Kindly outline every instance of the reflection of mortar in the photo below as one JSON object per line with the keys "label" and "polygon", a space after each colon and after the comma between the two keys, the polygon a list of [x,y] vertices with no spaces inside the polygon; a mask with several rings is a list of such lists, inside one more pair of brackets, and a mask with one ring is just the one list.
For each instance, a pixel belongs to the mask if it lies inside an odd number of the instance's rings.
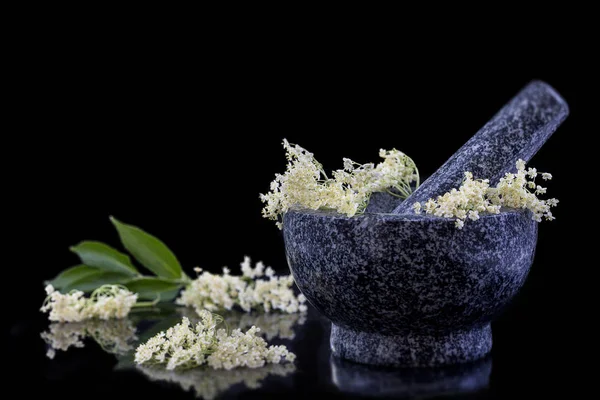
{"label": "reflection of mortar", "polygon": [[484,356],[491,350],[492,340],[490,322],[522,286],[532,262],[537,238],[537,225],[526,211],[516,210],[483,216],[477,221],[469,221],[461,231],[454,226],[454,220],[413,215],[371,214],[350,218],[334,213],[306,211],[290,211],[284,215],[284,237],[289,266],[301,291],[315,307],[332,321],[331,348],[336,356],[367,364],[406,366],[427,366],[470,361]]}
{"label": "reflection of mortar", "polygon": [[474,393],[485,389],[489,386],[492,364],[490,357],[473,363],[433,368],[399,369],[388,369],[352,363],[335,357],[331,357],[331,379],[338,389],[347,394],[375,397],[435,397],[443,395],[453,395]]}

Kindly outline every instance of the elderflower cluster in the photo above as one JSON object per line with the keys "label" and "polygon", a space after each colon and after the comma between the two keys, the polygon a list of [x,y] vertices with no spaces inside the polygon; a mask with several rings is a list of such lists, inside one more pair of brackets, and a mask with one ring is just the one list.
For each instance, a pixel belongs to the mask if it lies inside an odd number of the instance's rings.
{"label": "elderflower cluster", "polygon": [[80,322],[62,323],[51,323],[47,331],[41,334],[42,339],[48,344],[49,348],[47,352],[47,357],[53,359],[57,350],[66,351],[72,347],[83,348],[84,344],[83,340],[88,337],[93,338],[105,351],[115,354],[125,354],[133,349],[132,343],[137,340],[136,329],[129,319],[114,319],[106,321],[95,319]]}
{"label": "elderflower cluster", "polygon": [[277,277],[271,267],[265,267],[263,263],[259,261],[252,269],[250,257],[245,257],[241,265],[242,276],[231,275],[229,268],[223,268],[223,274],[219,275],[204,271],[185,288],[177,300],[177,304],[193,307],[199,313],[205,309],[212,311],[223,309],[230,310],[236,305],[246,312],[259,308],[266,312],[277,310],[288,313],[304,312],[307,308],[305,304],[306,298],[301,294],[296,296],[293,289],[293,279],[291,275]]}
{"label": "elderflower cluster", "polygon": [[462,229],[467,219],[474,220],[479,219],[481,213],[499,214],[501,207],[527,209],[532,212],[532,217],[536,222],[541,222],[543,218],[550,220],[554,219],[550,209],[558,204],[558,199],[549,199],[545,200],[539,199],[537,195],[546,194],[546,188],[536,184],[535,179],[540,174],[544,180],[552,180],[552,175],[548,173],[538,173],[535,168],[526,169],[524,160],[518,160],[516,164],[517,173],[506,173],[495,187],[489,187],[489,179],[479,180],[474,180],[471,172],[465,172],[465,178],[461,186],[457,189],[453,189],[436,199],[430,199],[422,205],[419,201],[412,206],[417,214],[424,210],[428,214],[446,218],[456,218],[455,224],[458,229]]}
{"label": "elderflower cluster", "polygon": [[286,361],[293,362],[296,356],[283,346],[267,346],[267,342],[257,335],[259,329],[254,326],[244,333],[240,329],[236,329],[229,333],[224,329],[217,329],[218,325],[222,322],[222,318],[202,309],[200,313],[200,321],[193,327],[188,318],[184,317],[182,322],[164,332],[159,333],[137,348],[134,361],[138,364],[166,364],[166,370],[193,368],[205,364],[215,369],[224,369],[228,370],[239,367],[259,368],[268,363],[276,364]]}
{"label": "elderflower cluster", "polygon": [[47,294],[46,300],[40,310],[43,312],[49,312],[49,320],[60,322],[77,322],[95,318],[106,320],[114,318],[122,318],[126,317],[137,300],[137,294],[132,293],[124,287],[119,285],[104,285],[95,290],[89,298],[84,297],[84,292],[75,290],[67,294],[63,294],[55,290],[52,285],[47,285],[45,289]]}
{"label": "elderflower cluster", "polygon": [[350,217],[364,212],[372,192],[387,191],[397,196],[404,198],[411,194],[411,182],[419,183],[418,169],[412,159],[403,153],[395,149],[388,151],[381,149],[379,155],[385,160],[375,166],[373,163],[359,164],[344,157],[344,169],[333,171],[333,178],[328,178],[321,164],[315,159],[313,154],[298,145],[290,145],[286,139],[283,144],[288,162],[285,174],[277,174],[271,184],[269,193],[259,195],[265,205],[262,211],[264,217],[276,221],[279,228],[282,226],[280,220],[283,214],[293,207],[301,207],[314,210],[321,209],[331,209]]}

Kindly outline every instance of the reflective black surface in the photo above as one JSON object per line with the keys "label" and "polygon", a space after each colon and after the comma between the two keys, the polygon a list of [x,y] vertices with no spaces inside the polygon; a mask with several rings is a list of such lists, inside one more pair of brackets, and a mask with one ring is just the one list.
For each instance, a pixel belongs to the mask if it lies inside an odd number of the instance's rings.
{"label": "reflective black surface", "polygon": [[183,315],[193,318],[193,310],[168,305],[159,309],[135,312],[127,320],[70,324],[49,324],[42,316],[22,321],[11,328],[11,354],[16,356],[15,368],[20,373],[14,382],[28,394],[58,395],[62,398],[163,398],[167,399],[200,397],[208,399],[261,398],[269,397],[306,398],[325,393],[330,398],[362,398],[373,397],[396,398],[501,398],[530,393],[537,394],[551,391],[550,381],[559,389],[568,381],[552,380],[552,376],[566,376],[558,360],[554,364],[550,353],[541,340],[536,344],[528,334],[523,336],[524,347],[503,347],[509,338],[500,321],[493,355],[475,363],[435,369],[385,369],[356,364],[336,358],[329,350],[330,324],[311,307],[306,315],[257,314],[227,313],[225,317],[230,326],[246,328],[254,324],[262,327],[267,340],[274,344],[285,344],[299,356],[294,365],[273,365],[258,369],[216,370],[202,368],[181,372],[166,371],[162,368],[134,366],[131,356],[136,344],[180,321]]}

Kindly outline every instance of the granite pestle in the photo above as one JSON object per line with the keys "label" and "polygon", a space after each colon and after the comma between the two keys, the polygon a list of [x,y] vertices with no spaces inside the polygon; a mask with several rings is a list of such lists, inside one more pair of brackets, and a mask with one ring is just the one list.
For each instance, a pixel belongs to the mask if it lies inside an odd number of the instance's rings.
{"label": "granite pestle", "polygon": [[471,171],[476,179],[490,179],[490,184],[495,185],[506,172],[512,172],[516,170],[515,164],[518,159],[529,161],[569,114],[569,108],[564,99],[549,85],[540,81],[532,81],[504,106],[500,111],[403,202],[394,209],[393,213],[400,214],[412,213],[414,203],[427,201],[460,186],[463,180],[465,171]]}

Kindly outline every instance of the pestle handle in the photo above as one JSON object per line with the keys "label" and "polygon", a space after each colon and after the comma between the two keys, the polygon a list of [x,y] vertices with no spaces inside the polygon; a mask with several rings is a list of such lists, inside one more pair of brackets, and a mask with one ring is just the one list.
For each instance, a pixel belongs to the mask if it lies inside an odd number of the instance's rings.
{"label": "pestle handle", "polygon": [[400,214],[411,213],[413,204],[434,198],[460,186],[463,180],[465,171],[471,171],[475,179],[490,179],[490,184],[495,185],[506,172],[516,170],[515,164],[518,159],[529,161],[569,114],[569,108],[564,99],[549,85],[541,81],[532,81],[512,99],[485,125],[400,205],[392,213]]}

